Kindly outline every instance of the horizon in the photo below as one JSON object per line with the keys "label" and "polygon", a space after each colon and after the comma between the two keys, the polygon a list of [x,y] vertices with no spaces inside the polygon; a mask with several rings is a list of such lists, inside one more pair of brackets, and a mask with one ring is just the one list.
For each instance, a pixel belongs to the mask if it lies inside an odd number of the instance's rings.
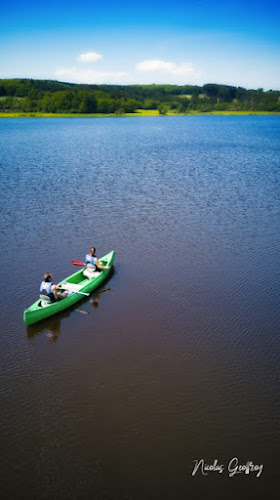
{"label": "horizon", "polygon": [[203,85],[213,82],[218,85],[226,85],[248,89],[280,90],[280,38],[278,24],[280,5],[276,0],[269,0],[264,4],[250,0],[243,4],[241,0],[229,1],[226,5],[217,0],[210,5],[203,0],[194,1],[189,5],[180,0],[174,0],[171,7],[161,5],[157,0],[150,4],[146,1],[131,5],[125,0],[116,5],[110,0],[105,7],[86,1],[81,8],[75,1],[56,3],[51,0],[47,9],[31,0],[24,5],[16,0],[12,6],[4,5],[2,9],[3,25],[0,36],[0,79],[24,79],[49,80],[67,83],[95,85]]}
{"label": "horizon", "polygon": [[137,83],[124,84],[110,83],[102,83],[98,84],[94,83],[90,84],[90,83],[62,81],[63,80],[44,79],[25,77],[26,78],[16,77],[11,78],[0,78],[0,80],[29,80],[36,81],[57,83],[67,85],[73,85],[80,86],[78,85],[87,86],[109,86],[116,87],[120,86],[124,87],[143,86],[175,86],[179,87],[190,86],[197,86],[201,88],[206,85],[213,85],[230,87],[237,88],[242,88],[248,91],[252,90],[257,92],[259,90],[265,92],[280,92],[280,90],[271,88],[271,89],[266,90],[262,88],[250,88],[242,87],[238,85],[230,85],[222,83],[210,82],[206,82],[205,84],[199,85],[186,83],[181,85],[177,84],[163,83],[149,83],[145,84]]}

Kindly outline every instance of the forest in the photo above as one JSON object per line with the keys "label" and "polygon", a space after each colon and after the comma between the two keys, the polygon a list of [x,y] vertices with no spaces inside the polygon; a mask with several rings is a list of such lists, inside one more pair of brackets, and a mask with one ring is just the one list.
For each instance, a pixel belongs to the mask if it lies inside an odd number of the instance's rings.
{"label": "forest", "polygon": [[113,114],[120,115],[128,113],[134,113],[138,110],[157,110],[159,114],[175,113],[184,114],[194,112],[205,113],[215,111],[228,111],[237,112],[241,111],[258,112],[280,112],[280,91],[274,90],[265,91],[261,88],[255,89],[247,89],[240,87],[209,83],[202,86],[190,85],[179,86],[175,85],[96,85],[76,84],[47,80],[19,79],[0,79],[0,113],[20,112],[25,113],[39,112],[43,113],[86,114]]}

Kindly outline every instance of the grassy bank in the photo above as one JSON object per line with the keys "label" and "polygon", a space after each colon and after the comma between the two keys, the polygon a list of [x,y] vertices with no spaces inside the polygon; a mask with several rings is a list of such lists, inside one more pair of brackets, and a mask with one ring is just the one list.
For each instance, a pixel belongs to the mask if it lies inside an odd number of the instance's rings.
{"label": "grassy bank", "polygon": [[202,113],[197,111],[191,110],[187,113],[182,114],[176,113],[168,112],[164,115],[160,115],[158,110],[146,110],[140,109],[133,113],[126,113],[121,115],[113,114],[92,114],[50,113],[30,112],[32,113],[14,112],[0,112],[0,118],[18,118],[22,117],[55,118],[63,117],[72,118],[81,117],[85,118],[90,117],[113,117],[120,116],[124,117],[127,116],[131,117],[148,116],[196,116],[215,115],[236,116],[259,115],[280,115],[280,112],[252,111],[213,111]]}

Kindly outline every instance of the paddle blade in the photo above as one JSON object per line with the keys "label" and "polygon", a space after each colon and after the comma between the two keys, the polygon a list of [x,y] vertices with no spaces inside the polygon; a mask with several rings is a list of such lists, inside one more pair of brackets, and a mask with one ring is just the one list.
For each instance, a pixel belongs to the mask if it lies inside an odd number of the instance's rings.
{"label": "paddle blade", "polygon": [[72,260],[72,264],[78,266],[85,266],[85,263],[81,261],[76,260]]}

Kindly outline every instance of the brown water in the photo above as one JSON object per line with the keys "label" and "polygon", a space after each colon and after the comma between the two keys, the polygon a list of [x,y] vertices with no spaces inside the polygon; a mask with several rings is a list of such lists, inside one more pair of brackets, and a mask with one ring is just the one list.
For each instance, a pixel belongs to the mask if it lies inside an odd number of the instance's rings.
{"label": "brown water", "polygon": [[[1,491],[4,499],[112,500],[209,498],[274,498],[276,494],[279,402],[278,391],[279,363],[279,179],[280,117],[163,117],[159,118],[69,119],[28,119],[0,120],[1,238],[1,279],[3,296],[1,314]],[[51,269],[57,282],[73,272],[72,259],[82,259],[93,243],[99,257],[114,248],[116,255],[114,271],[102,288],[75,308],[31,327],[23,324],[22,313],[37,297],[42,274]],[[251,462],[264,465],[261,475],[240,473],[229,478],[228,464],[235,456],[241,465]],[[215,459],[224,466],[223,472],[213,471],[204,476],[200,469],[192,476],[195,460],[201,459],[212,465]]]}

